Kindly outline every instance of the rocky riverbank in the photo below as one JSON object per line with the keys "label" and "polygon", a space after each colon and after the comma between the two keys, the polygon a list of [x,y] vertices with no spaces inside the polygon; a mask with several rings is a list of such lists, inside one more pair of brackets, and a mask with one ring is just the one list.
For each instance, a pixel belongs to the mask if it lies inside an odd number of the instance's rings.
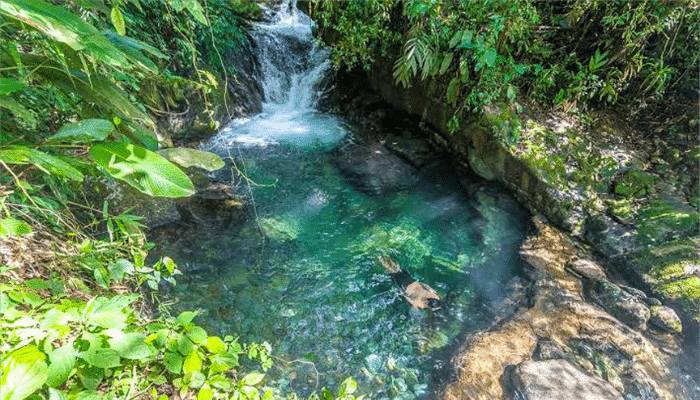
{"label": "rocky riverbank", "polygon": [[[505,317],[487,331],[468,337],[452,358],[452,380],[440,389],[437,398],[547,398],[544,388],[538,392],[533,387],[558,387],[560,395],[574,389],[554,382],[585,381],[588,392],[575,392],[579,397],[596,393],[606,399],[690,399],[698,397],[698,372],[693,361],[697,356],[698,280],[693,266],[698,266],[697,203],[693,188],[697,186],[697,148],[681,141],[675,150],[657,136],[647,137],[608,115],[578,117],[556,112],[544,113],[525,108],[486,108],[482,118],[457,133],[447,134],[443,106],[429,83],[420,90],[404,91],[393,86],[390,77],[349,75],[339,75],[326,106],[360,124],[365,135],[387,136],[383,146],[401,157],[419,157],[421,146],[398,145],[394,142],[418,141],[419,133],[408,130],[403,125],[420,126],[433,151],[444,151],[466,173],[472,170],[484,178],[504,183],[536,217],[539,232],[523,245],[522,257],[531,268],[529,282],[514,283],[513,297],[499,313]],[[674,134],[688,138],[692,115],[686,110],[684,122],[674,122],[683,128]],[[381,132],[387,120],[396,120],[396,132]],[[380,97],[362,89],[374,85]],[[418,149],[413,156],[403,154],[406,148]]]}

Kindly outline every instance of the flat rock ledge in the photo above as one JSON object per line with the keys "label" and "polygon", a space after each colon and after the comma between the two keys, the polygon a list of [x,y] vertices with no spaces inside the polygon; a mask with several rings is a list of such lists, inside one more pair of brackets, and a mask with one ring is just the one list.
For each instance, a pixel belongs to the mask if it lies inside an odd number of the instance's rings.
{"label": "flat rock ledge", "polygon": [[524,362],[515,367],[508,370],[504,376],[504,380],[510,388],[510,392],[506,394],[505,400],[570,400],[574,399],[607,400],[624,400],[623,396],[609,383],[599,377],[593,376],[576,367],[566,360],[547,360],[545,361],[534,361]]}
{"label": "flat rock ledge", "polygon": [[[436,398],[447,400],[468,399],[474,400],[499,399],[525,400],[586,399],[605,400],[612,399],[675,400],[698,399],[699,394],[676,382],[675,377],[683,375],[675,357],[681,352],[681,338],[665,327],[676,323],[673,317],[666,318],[671,323],[662,323],[658,306],[644,307],[641,320],[624,321],[627,311],[614,315],[606,308],[615,309],[610,304],[629,303],[640,309],[640,304],[654,304],[631,289],[611,282],[593,261],[593,255],[557,229],[536,220],[538,233],[525,241],[521,248],[521,258],[530,266],[531,284],[513,317],[495,324],[490,330],[471,335],[452,357],[452,377],[442,389],[436,391]],[[621,301],[603,301],[591,295],[605,293],[604,288],[615,293]]]}

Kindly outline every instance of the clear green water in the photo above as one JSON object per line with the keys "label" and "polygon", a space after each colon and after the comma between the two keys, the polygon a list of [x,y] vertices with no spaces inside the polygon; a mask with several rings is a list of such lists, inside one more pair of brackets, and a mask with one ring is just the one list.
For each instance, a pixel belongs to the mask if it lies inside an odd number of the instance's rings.
{"label": "clear green water", "polygon": [[[263,147],[248,147],[228,149],[258,185],[251,188],[257,214],[227,230],[203,233],[191,239],[190,249],[175,255],[177,263],[198,266],[202,272],[183,277],[173,291],[177,309],[202,308],[203,314],[198,320],[211,334],[239,336],[242,341],[268,341],[277,356],[288,361],[301,360],[314,362],[278,362],[269,375],[269,384],[283,394],[293,391],[304,395],[322,386],[335,387],[347,376],[353,376],[371,398],[409,399],[427,396],[435,374],[445,362],[446,349],[458,335],[488,323],[490,305],[504,297],[503,284],[521,268],[517,252],[526,230],[526,219],[519,207],[504,193],[484,183],[472,182],[462,186],[447,166],[438,164],[422,170],[406,189],[371,197],[355,189],[337,169],[328,150],[331,144],[306,147],[285,144]],[[414,310],[403,300],[397,288],[376,262],[378,254],[390,254],[417,279],[434,287],[445,301],[444,308],[434,313]],[[245,183],[238,182],[240,191],[246,191]],[[346,129],[339,122],[334,129]]]}

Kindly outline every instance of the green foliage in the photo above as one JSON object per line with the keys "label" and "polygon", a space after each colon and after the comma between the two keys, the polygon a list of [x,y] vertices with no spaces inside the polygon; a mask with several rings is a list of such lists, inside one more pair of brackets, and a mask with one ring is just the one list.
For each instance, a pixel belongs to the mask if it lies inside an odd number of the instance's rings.
{"label": "green foliage", "polygon": [[[322,36],[332,45],[336,68],[361,64],[367,69],[377,60],[394,59],[394,76],[397,86],[409,87],[418,79],[430,78],[443,82],[446,102],[454,107],[455,118],[448,124],[452,130],[458,128],[460,115],[466,111],[478,111],[485,104],[515,101],[518,95],[526,95],[543,103],[559,104],[568,109],[599,103],[614,103],[620,99],[636,104],[662,95],[666,88],[677,83],[688,84],[695,75],[700,57],[696,49],[700,46],[700,5],[694,0],[671,2],[614,2],[603,0],[572,0],[561,2],[486,0],[451,1],[439,0],[369,1],[348,5],[343,2],[327,2],[315,0],[310,7],[312,17],[319,21]],[[398,45],[402,51],[396,56],[389,48]]]}
{"label": "green foliage", "polygon": [[[172,384],[184,399],[189,394],[207,392],[236,396],[242,394],[259,398],[264,373],[252,371],[239,375],[239,379],[230,379],[231,372],[239,369],[243,358],[256,362],[264,372],[271,368],[270,347],[266,344],[242,345],[232,337],[221,338],[209,335],[191,320],[196,314],[189,312],[183,313],[177,318],[162,318],[156,321],[141,321],[129,306],[138,298],[134,295],[122,296],[98,297],[86,302],[65,297],[54,303],[38,300],[36,289],[3,285],[0,289],[2,312],[0,319],[1,342],[3,351],[0,390],[3,399],[21,400],[36,392],[50,393],[52,388],[72,398],[89,393],[105,398],[117,397],[126,398],[155,384],[159,386]],[[37,289],[43,286],[34,284]]]}
{"label": "green foliage", "polygon": [[105,143],[93,145],[90,149],[90,153],[96,164],[108,171],[114,177],[124,181],[133,187],[146,194],[154,196],[175,197],[186,197],[194,194],[194,187],[188,177],[178,168],[154,152],[127,143]]}
{"label": "green foliage", "polygon": [[170,148],[166,149],[158,150],[158,154],[170,161],[184,168],[196,167],[208,170],[209,171],[215,171],[223,168],[225,164],[221,157],[212,153],[190,148]]}
{"label": "green foliage", "polygon": [[351,67],[362,66],[365,70],[369,70],[372,64],[390,51],[393,46],[399,43],[400,33],[391,29],[391,15],[394,10],[395,0],[364,0],[348,2],[340,2],[315,0],[310,3],[310,15],[319,22],[321,35],[330,37],[333,44],[333,65],[336,70],[343,66]]}

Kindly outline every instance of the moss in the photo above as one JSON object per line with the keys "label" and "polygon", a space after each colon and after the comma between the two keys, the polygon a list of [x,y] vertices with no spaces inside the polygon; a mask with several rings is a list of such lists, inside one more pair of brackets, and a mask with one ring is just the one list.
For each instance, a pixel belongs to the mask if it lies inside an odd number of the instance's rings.
{"label": "moss", "polygon": [[682,238],[667,242],[661,245],[650,247],[633,253],[628,256],[628,261],[640,274],[644,275],[648,283],[653,284],[657,284],[663,274],[659,272],[667,268],[672,271],[674,265],[686,262],[691,262],[699,259],[694,238]]}
{"label": "moss", "polygon": [[690,235],[697,231],[697,225],[700,220],[700,213],[689,206],[665,199],[657,199],[652,201],[649,205],[640,210],[636,221],[639,231],[640,244],[648,244],[659,243],[677,237],[681,237]]}
{"label": "moss", "polygon": [[627,199],[622,199],[618,200],[612,199],[606,199],[604,203],[605,203],[607,211],[609,215],[629,224],[633,223],[635,219],[637,214],[637,210],[635,206]]}
{"label": "moss", "polygon": [[632,170],[627,172],[615,181],[615,194],[626,197],[637,197],[646,196],[652,193],[653,186],[657,183],[659,178],[655,175],[646,172]]}
{"label": "moss", "polygon": [[669,299],[680,300],[690,300],[696,302],[700,301],[700,278],[694,276],[688,278],[666,283],[658,286],[657,290]]}

